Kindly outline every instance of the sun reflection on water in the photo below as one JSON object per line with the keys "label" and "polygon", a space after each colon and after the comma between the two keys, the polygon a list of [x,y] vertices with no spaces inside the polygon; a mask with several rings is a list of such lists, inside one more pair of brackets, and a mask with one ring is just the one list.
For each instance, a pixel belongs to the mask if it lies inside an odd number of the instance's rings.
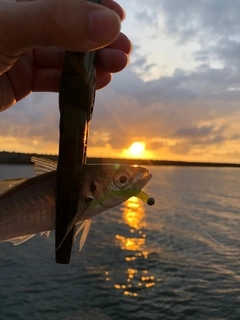
{"label": "sun reflection on water", "polygon": [[[130,228],[129,232],[131,236],[127,237],[117,234],[116,237],[117,243],[123,251],[127,251],[127,256],[126,254],[125,260],[133,265],[132,262],[138,259],[148,259],[149,252],[146,250],[145,243],[146,239],[146,235],[142,229],[146,227],[144,205],[137,197],[133,197],[125,202],[125,205],[122,210],[123,212],[123,220]],[[156,282],[154,276],[148,274],[148,270],[139,270],[129,267],[125,272],[127,276],[125,283],[119,284],[119,283],[114,285],[115,289],[122,290],[125,296],[132,296],[137,297],[142,289],[154,287]]]}
{"label": "sun reflection on water", "polygon": [[147,225],[145,221],[144,222],[145,214],[145,213],[143,205],[141,201],[136,197],[132,197],[126,201],[126,204],[124,208],[123,209],[123,215],[124,221],[134,230],[132,231],[139,230]]}

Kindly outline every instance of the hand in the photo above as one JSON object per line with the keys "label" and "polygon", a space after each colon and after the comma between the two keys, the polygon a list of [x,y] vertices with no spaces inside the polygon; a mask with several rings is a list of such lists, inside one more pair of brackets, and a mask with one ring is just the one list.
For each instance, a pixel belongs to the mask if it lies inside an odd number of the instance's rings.
{"label": "hand", "polygon": [[18,0],[14,2],[10,0],[0,0],[0,111],[5,110],[33,91],[43,91],[58,92],[64,54],[64,50],[79,52],[85,52],[98,49],[96,61],[97,79],[96,85],[97,89],[104,87],[111,81],[111,73],[121,71],[127,64],[129,54],[131,50],[131,44],[127,37],[120,32],[121,22],[124,18],[124,11],[114,0],[102,0],[102,5],[95,4],[85,0]]}

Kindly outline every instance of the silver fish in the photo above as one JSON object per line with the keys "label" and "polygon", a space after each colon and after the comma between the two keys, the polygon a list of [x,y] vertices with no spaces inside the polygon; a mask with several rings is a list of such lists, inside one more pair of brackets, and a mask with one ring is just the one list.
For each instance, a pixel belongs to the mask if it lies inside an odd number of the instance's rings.
{"label": "silver fish", "polygon": [[[33,157],[32,160],[35,164],[36,177],[28,179],[5,180],[0,182],[0,242],[4,241],[8,241],[12,242],[16,245],[28,240],[38,233],[45,233],[48,235],[55,227],[56,206],[55,201],[56,170],[57,162],[45,159]],[[141,167],[124,165],[98,164],[94,165],[84,165],[83,170],[83,183],[79,194],[78,211],[68,228],[69,232],[73,226],[85,221],[77,230],[75,236],[83,229],[84,229],[80,244],[80,250],[86,239],[90,227],[91,219],[95,215],[120,204],[132,196],[131,190],[141,190],[148,182],[152,176],[147,169]]]}

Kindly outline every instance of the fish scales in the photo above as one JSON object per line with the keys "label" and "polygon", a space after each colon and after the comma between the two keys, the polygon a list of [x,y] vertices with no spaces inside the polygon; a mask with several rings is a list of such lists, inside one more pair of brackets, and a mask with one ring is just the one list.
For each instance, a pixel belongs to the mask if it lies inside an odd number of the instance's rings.
{"label": "fish scales", "polygon": [[36,233],[54,229],[55,221],[56,204],[55,203],[55,190],[54,185],[56,181],[56,172],[52,172],[34,177],[14,187],[0,197],[0,241],[6,240],[8,238],[15,238],[24,235]]}

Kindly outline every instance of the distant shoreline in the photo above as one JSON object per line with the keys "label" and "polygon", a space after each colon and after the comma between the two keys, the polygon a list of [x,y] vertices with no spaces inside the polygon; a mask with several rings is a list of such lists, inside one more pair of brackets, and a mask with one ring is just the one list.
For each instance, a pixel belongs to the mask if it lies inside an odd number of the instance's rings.
{"label": "distant shoreline", "polygon": [[[133,164],[142,165],[166,166],[185,166],[206,167],[233,167],[240,168],[240,164],[234,163],[217,163],[205,162],[181,161],[159,160],[154,160],[132,159],[109,158],[89,157],[86,162],[90,164],[93,163],[119,163],[133,165]],[[48,158],[49,159],[57,161],[58,157],[56,155],[40,154],[35,153],[31,154],[27,153],[11,152],[2,151],[0,154],[0,163],[9,164],[32,164],[31,159],[32,156]]]}

